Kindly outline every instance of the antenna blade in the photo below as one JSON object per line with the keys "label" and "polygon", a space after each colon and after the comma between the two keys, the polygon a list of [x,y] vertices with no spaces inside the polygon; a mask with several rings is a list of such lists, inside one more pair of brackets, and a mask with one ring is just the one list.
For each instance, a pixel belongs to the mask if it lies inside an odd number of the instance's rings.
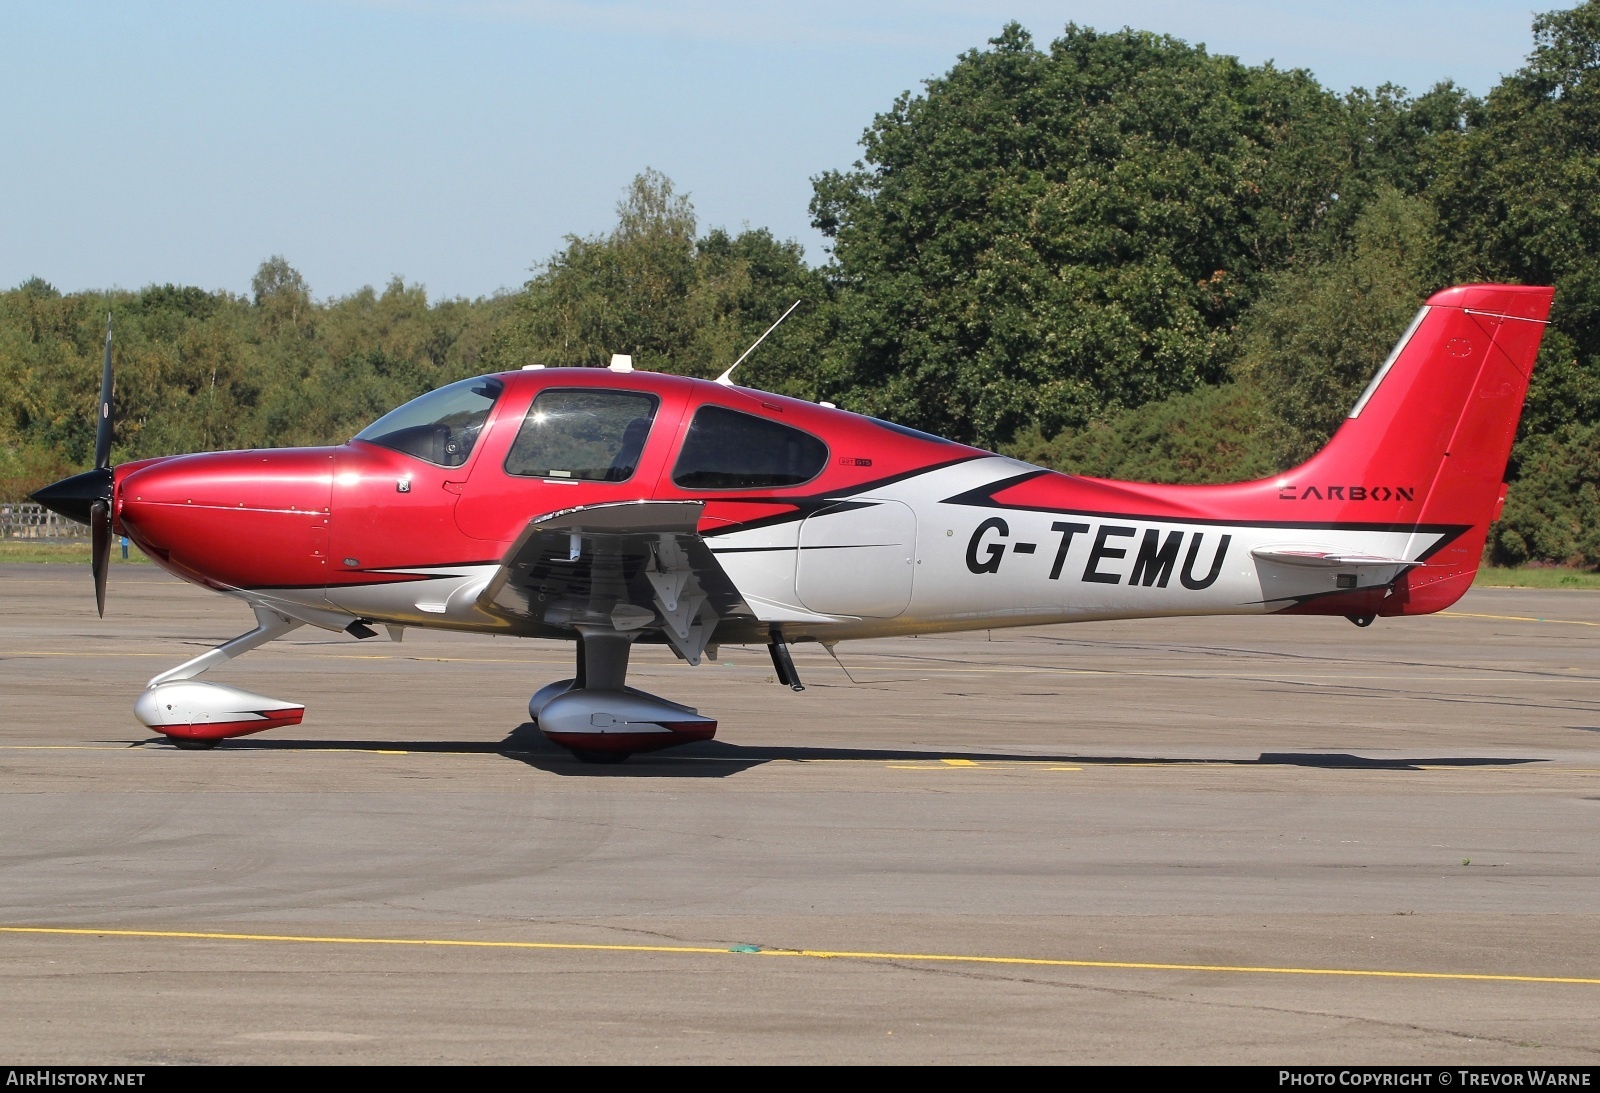
{"label": "antenna blade", "polygon": [[734,371],[800,304],[803,300],[797,299],[728,369],[714,381],[725,386],[732,386],[731,376]]}

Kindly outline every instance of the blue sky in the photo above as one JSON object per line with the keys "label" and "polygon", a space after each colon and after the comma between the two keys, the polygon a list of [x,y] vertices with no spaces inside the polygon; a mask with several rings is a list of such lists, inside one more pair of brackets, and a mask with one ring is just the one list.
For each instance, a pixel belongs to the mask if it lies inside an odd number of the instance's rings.
{"label": "blue sky", "polygon": [[1474,0],[1345,0],[1341,3],[1179,0],[984,3],[977,0],[644,3],[639,0],[232,0],[226,3],[5,0],[0,22],[0,287],[40,275],[64,290],[170,282],[243,292],[261,259],[281,252],[324,298],[401,276],[438,296],[475,296],[517,286],[571,234],[606,231],[624,185],[646,165],[663,171],[691,196],[704,227],[765,227],[802,243],[813,263],[825,257],[806,215],[812,174],[849,165],[871,117],[1016,18],[1046,44],[1069,21],[1108,30],[1125,25],[1171,34],[1247,61],[1305,68],[1337,90],[1391,81],[1418,92],[1447,77],[1482,95],[1529,52],[1532,12],[1566,5]]}

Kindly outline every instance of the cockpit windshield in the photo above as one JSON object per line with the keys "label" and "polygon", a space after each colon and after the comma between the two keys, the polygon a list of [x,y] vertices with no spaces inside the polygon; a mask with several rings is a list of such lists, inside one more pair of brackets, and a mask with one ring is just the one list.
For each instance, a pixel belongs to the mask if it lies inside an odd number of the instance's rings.
{"label": "cockpit windshield", "polygon": [[460,467],[466,462],[504,385],[498,380],[480,377],[450,384],[423,395],[387,414],[359,433],[356,438],[396,450],[444,467]]}

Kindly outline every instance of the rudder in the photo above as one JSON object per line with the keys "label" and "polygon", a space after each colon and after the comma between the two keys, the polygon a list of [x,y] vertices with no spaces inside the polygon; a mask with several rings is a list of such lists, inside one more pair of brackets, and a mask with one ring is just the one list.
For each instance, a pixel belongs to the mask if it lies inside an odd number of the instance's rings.
{"label": "rudder", "polygon": [[1503,476],[1554,292],[1552,288],[1484,284],[1453,287],[1431,296],[1327,446],[1294,474],[1310,481],[1391,482],[1396,493],[1392,522],[1451,531],[1444,543],[1420,565],[1401,577],[1378,611],[1384,615],[1419,614],[1442,610],[1464,594],[1476,573],[1488,532],[1504,501]]}

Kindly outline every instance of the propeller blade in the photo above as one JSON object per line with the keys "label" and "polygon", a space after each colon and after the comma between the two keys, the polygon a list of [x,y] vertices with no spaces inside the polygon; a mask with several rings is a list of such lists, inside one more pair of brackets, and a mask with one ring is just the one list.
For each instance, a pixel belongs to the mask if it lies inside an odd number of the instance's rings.
{"label": "propeller blade", "polygon": [[99,499],[91,506],[91,519],[92,563],[97,607],[100,617],[104,615],[112,533],[109,502]]}
{"label": "propeller blade", "polygon": [[112,319],[108,312],[104,357],[100,390],[95,447],[94,469],[108,468],[113,435],[113,421]]}
{"label": "propeller blade", "polygon": [[111,504],[115,490],[114,473],[110,467],[113,421],[112,331],[111,317],[108,313],[107,327],[95,445],[95,462],[93,468],[42,488],[31,495],[31,499],[56,513],[89,526],[91,531],[92,565],[97,607],[100,615],[104,616],[112,534]]}

